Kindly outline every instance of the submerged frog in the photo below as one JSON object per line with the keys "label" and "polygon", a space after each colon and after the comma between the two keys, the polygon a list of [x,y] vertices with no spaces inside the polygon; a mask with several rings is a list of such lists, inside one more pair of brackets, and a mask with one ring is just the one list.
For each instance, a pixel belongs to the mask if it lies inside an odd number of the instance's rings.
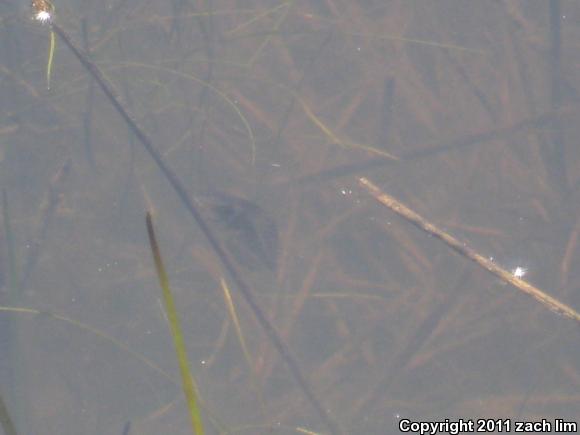
{"label": "submerged frog", "polygon": [[195,197],[205,215],[216,225],[220,236],[224,243],[226,248],[240,264],[252,270],[258,270],[264,267],[273,271],[277,269],[278,247],[278,230],[275,220],[254,202],[233,195],[220,192],[213,192]]}

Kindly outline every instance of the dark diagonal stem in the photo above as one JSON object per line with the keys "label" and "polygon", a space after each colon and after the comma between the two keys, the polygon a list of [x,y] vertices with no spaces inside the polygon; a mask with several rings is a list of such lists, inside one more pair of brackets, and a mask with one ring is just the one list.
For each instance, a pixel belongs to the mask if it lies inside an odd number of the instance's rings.
{"label": "dark diagonal stem", "polygon": [[326,425],[332,434],[341,434],[342,431],[318,398],[295,358],[274,327],[260,307],[250,288],[243,279],[211,228],[201,215],[181,181],[166,163],[148,135],[139,127],[133,117],[124,106],[116,93],[98,68],[71,39],[67,33],[59,26],[53,23],[52,28],[95,80],[104,93],[150,156],[155,162],[207,239],[210,245],[255,315],[258,321],[288,367],[304,395]]}

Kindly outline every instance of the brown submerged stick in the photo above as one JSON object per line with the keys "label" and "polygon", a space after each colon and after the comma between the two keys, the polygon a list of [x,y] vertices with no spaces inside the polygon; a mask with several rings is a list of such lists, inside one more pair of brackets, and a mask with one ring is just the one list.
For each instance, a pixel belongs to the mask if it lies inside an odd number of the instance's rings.
{"label": "brown submerged stick", "polygon": [[332,434],[342,434],[341,430],[317,396],[295,357],[260,307],[253,293],[242,277],[212,229],[203,218],[188,193],[182,182],[166,163],[148,135],[142,130],[129,112],[120,101],[117,94],[106,80],[100,70],[71,39],[67,33],[55,23],[51,23],[52,29],[72,52],[95,80],[103,92],[151,157],[155,162],[205,236],[210,245],[253,312],[261,326],[285,363],[305,397]]}
{"label": "brown submerged stick", "polygon": [[559,301],[542,290],[532,285],[496,264],[491,260],[481,255],[469,246],[450,235],[434,225],[418,214],[394,198],[383,192],[374,184],[366,178],[359,178],[359,184],[364,188],[378,201],[406,220],[422,230],[442,241],[459,254],[473,261],[494,275],[532,297],[550,310],[580,323],[580,313],[569,306]]}

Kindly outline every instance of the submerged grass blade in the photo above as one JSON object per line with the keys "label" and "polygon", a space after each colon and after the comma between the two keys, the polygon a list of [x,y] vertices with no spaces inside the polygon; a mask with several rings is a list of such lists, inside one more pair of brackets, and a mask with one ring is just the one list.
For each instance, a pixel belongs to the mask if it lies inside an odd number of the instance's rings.
{"label": "submerged grass blade", "polygon": [[105,333],[89,325],[68,317],[59,314],[27,307],[8,306],[0,305],[0,313],[10,313],[22,315],[44,316],[70,325],[95,336],[107,343],[127,353],[141,362],[149,368],[177,386],[177,384],[170,374],[168,373],[141,354],[133,350],[122,342],[112,336]]}
{"label": "submerged grass blade", "polygon": [[317,116],[306,102],[297,95],[295,97],[301,105],[305,114],[315,126],[319,128],[327,138],[331,142],[345,148],[357,148],[370,153],[392,160],[399,160],[399,158],[387,152],[366,144],[356,143],[347,139],[342,139],[335,133]]}
{"label": "submerged grass blade", "polygon": [[249,351],[235,307],[231,293],[225,278],[221,277],[220,282],[224,295],[224,299],[238,340],[246,361],[249,371],[250,380],[257,396],[257,402],[265,416],[265,410],[266,408],[262,389],[256,373],[252,357]]}
{"label": "submerged grass blade", "polygon": [[185,344],[173,298],[170,288],[168,279],[154,231],[151,213],[147,211],[146,218],[146,224],[152,253],[159,281],[162,291],[165,308],[179,363],[182,381],[182,386],[186,399],[192,423],[193,433],[197,435],[203,435],[204,433],[194,380],[190,372]]}
{"label": "submerged grass blade", "polygon": [[53,32],[51,28],[50,35],[50,39],[49,54],[47,64],[46,77],[47,85],[47,89],[50,89],[51,75],[54,55],[56,43],[54,30]]}
{"label": "submerged grass blade", "polygon": [[243,353],[250,370],[252,370],[253,364],[252,359],[247,347],[246,343],[239,320],[228,285],[223,276],[220,280],[220,284],[224,293],[224,299],[226,303],[230,317]]}

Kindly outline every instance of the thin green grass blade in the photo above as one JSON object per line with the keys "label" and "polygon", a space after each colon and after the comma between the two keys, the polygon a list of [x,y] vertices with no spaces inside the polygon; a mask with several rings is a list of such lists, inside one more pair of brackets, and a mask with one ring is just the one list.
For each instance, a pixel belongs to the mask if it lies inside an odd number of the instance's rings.
{"label": "thin green grass blade", "polygon": [[50,89],[51,75],[54,55],[56,43],[55,34],[53,30],[51,28],[50,35],[50,39],[49,54],[47,64],[46,76],[47,84],[47,89],[51,90]]}
{"label": "thin green grass blade", "polygon": [[253,364],[252,358],[248,349],[241,326],[229,288],[225,279],[221,276],[220,282],[229,314],[237,337],[243,352],[245,358],[247,363],[250,370],[252,370]]}
{"label": "thin green grass blade", "polygon": [[194,435],[203,435],[204,433],[195,385],[194,384],[194,379],[190,372],[185,344],[173,298],[170,288],[168,278],[155,235],[153,226],[151,213],[147,211],[146,218],[146,224],[152,253],[159,281],[162,291],[165,308],[179,363],[182,381],[182,386],[186,399],[192,423],[192,427]]}

